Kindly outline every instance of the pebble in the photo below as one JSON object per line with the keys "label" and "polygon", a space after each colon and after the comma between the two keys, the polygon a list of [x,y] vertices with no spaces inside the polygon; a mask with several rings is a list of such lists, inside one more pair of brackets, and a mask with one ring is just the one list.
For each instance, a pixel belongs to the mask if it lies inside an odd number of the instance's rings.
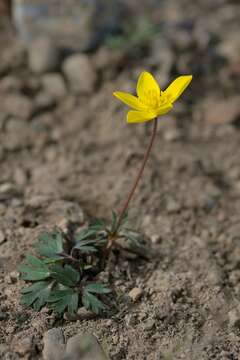
{"label": "pebble", "polygon": [[19,192],[18,191],[16,187],[11,183],[4,183],[0,185],[0,199],[3,198],[3,199],[15,196],[17,196]]}
{"label": "pebble", "polygon": [[22,88],[22,83],[20,79],[14,76],[10,75],[8,75],[3,78],[0,83],[0,91],[7,93],[16,92],[20,92]]}
{"label": "pebble", "polygon": [[32,353],[33,349],[33,336],[29,336],[25,338],[24,338],[15,344],[14,347],[15,352],[19,354],[20,355],[24,356],[28,354]]}
{"label": "pebble", "polygon": [[234,309],[230,310],[228,314],[229,322],[229,326],[232,327],[240,328],[240,314],[238,310],[237,309]]}
{"label": "pebble", "polygon": [[66,357],[72,360],[80,360],[78,359],[85,360],[93,359],[96,360],[107,360],[108,358],[102,349],[96,337],[90,334],[77,334],[68,341],[66,348]]}
{"label": "pebble", "polygon": [[212,124],[226,124],[233,123],[238,120],[240,113],[240,96],[237,95],[231,98],[222,100],[220,99],[212,99],[210,98],[206,100],[203,106],[204,116],[205,121]]}
{"label": "pebble", "polygon": [[34,101],[34,115],[36,115],[40,113],[47,112],[53,110],[56,106],[56,99],[51,95],[44,91],[41,91],[36,97]]}
{"label": "pebble", "polygon": [[0,310],[0,321],[3,321],[8,319],[8,314],[7,314],[4,312]]}
{"label": "pebble", "polygon": [[63,72],[69,84],[71,91],[76,94],[90,94],[93,92],[97,78],[96,72],[87,55],[80,54],[70,56],[66,59],[63,65]]}
{"label": "pebble", "polygon": [[76,314],[71,314],[67,312],[64,313],[64,319],[68,321],[85,320],[89,320],[95,318],[96,318],[97,315],[94,313],[90,311],[89,311],[83,307],[82,307],[80,308],[79,308]]}
{"label": "pebble", "polygon": [[155,321],[152,319],[147,320],[143,325],[144,329],[144,330],[148,331],[152,330],[155,324]]}
{"label": "pebble", "polygon": [[16,184],[20,186],[24,186],[26,184],[27,180],[27,175],[25,171],[20,167],[18,167],[14,169],[13,177]]}
{"label": "pebble", "polygon": [[4,100],[4,109],[7,114],[17,118],[22,118],[20,119],[28,120],[31,116],[33,112],[33,106],[32,102],[27,96],[19,94],[8,94]]}
{"label": "pebble", "polygon": [[12,283],[16,283],[19,277],[19,273],[16,271],[12,271],[9,275],[11,282]]}
{"label": "pebble", "polygon": [[30,70],[34,73],[38,74],[42,74],[55,71],[59,68],[61,60],[61,54],[59,49],[57,45],[53,43],[49,38],[41,37],[32,42],[28,50],[28,61]]}
{"label": "pebble", "polygon": [[59,100],[65,97],[67,93],[67,89],[63,78],[60,74],[54,73],[50,74],[47,74],[43,76],[41,80],[42,82],[43,87],[46,92],[55,99],[58,100]]}
{"label": "pebble", "polygon": [[141,297],[143,293],[143,290],[140,288],[134,287],[136,288],[134,288],[129,292],[128,296],[130,297],[133,302],[137,302]]}
{"label": "pebble", "polygon": [[180,204],[175,201],[174,199],[170,198],[167,201],[166,207],[166,211],[170,214],[178,212],[181,208]]}
{"label": "pebble", "polygon": [[46,360],[54,360],[61,359],[63,354],[65,350],[65,340],[63,332],[61,328],[53,328],[48,331],[44,333],[43,340],[44,349],[43,350],[43,359]]}

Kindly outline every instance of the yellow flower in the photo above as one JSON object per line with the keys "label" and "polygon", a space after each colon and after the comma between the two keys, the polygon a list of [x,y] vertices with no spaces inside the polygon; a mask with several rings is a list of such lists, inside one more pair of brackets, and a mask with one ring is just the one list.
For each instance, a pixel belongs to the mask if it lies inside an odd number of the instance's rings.
{"label": "yellow flower", "polygon": [[152,120],[161,115],[164,115],[172,109],[174,103],[190,83],[192,79],[192,75],[181,76],[174,80],[165,91],[162,91],[153,76],[148,72],[142,72],[138,80],[136,92],[137,92],[137,97],[132,95],[128,93],[118,91],[113,93],[113,95],[123,102],[129,106],[134,109],[129,111],[127,115],[127,122],[130,123],[143,122],[147,121]]}

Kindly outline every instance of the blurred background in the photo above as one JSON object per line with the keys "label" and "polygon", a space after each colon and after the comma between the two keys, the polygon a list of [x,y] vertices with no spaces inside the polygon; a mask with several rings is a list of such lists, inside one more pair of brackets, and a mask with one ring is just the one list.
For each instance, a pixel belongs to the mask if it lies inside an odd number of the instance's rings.
{"label": "blurred background", "polygon": [[[145,289],[154,288],[154,298],[149,294],[147,305],[140,304],[141,312],[148,305],[147,316],[163,308],[167,316],[157,317],[155,327],[161,330],[161,337],[157,331],[153,341],[140,326],[134,334],[121,319],[128,343],[128,359],[156,359],[160,349],[172,347],[170,338],[177,342],[189,337],[188,331],[192,331],[192,339],[200,339],[201,346],[192,351],[201,351],[193,359],[216,359],[217,349],[228,352],[225,358],[237,359],[237,337],[228,338],[228,330],[221,324],[216,322],[217,340],[208,330],[214,309],[232,306],[234,301],[225,299],[225,289],[234,298],[240,297],[239,250],[236,239],[240,239],[240,93],[240,39],[239,35],[240,13],[239,0],[44,0],[0,0],[0,245],[1,253],[0,264],[5,274],[15,269],[30,246],[34,243],[37,233],[45,226],[67,227],[69,223],[79,225],[89,215],[109,218],[112,209],[118,210],[132,182],[147,145],[152,123],[131,125],[125,123],[127,108],[113,97],[112,92],[118,90],[135,92],[137,78],[143,70],[152,71],[163,89],[180,74],[193,74],[193,81],[171,112],[159,122],[158,138],[144,176],[130,212],[133,225],[147,235],[161,260],[152,272],[148,267],[148,275],[143,268],[138,282]],[[11,312],[10,319],[14,321],[20,305],[9,300],[18,296],[20,284],[16,283],[10,290],[4,304]],[[14,331],[8,322],[0,334],[7,342],[12,342]],[[111,354],[124,347],[124,339],[119,339],[115,344],[109,343]],[[210,337],[216,346],[205,352],[207,342]],[[166,309],[162,299],[165,295],[172,308]],[[172,303],[168,298],[173,288],[177,291]],[[190,346],[188,341],[182,345],[182,355]],[[198,316],[203,306],[211,311]],[[127,359],[125,351],[115,359]],[[5,280],[0,285],[0,290],[9,284]],[[215,303],[220,297],[225,305]],[[27,327],[30,332],[32,316]]]}

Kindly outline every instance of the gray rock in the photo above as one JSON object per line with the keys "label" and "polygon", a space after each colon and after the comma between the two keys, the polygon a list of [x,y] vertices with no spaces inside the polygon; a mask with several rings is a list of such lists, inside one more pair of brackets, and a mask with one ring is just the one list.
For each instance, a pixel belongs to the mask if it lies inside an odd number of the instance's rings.
{"label": "gray rock", "polygon": [[5,97],[3,105],[4,105],[4,109],[7,114],[15,117],[27,120],[31,117],[33,110],[33,106],[31,101],[27,96],[18,94],[10,94]]}
{"label": "gray rock", "polygon": [[48,331],[44,334],[43,341],[44,346],[43,355],[43,359],[46,360],[55,360],[59,359],[59,360],[63,358],[63,354],[65,350],[65,340],[64,335],[62,329],[58,328],[53,328]]}
{"label": "gray rock", "polygon": [[66,86],[64,80],[60,74],[54,73],[52,74],[47,74],[42,77],[42,84],[45,91],[49,94],[55,99],[62,99],[65,95],[66,97],[67,91]]}
{"label": "gray rock", "polygon": [[61,60],[61,56],[60,49],[49,39],[45,37],[42,37],[33,42],[29,48],[28,53],[29,68],[33,72],[39,74],[43,74],[49,72],[55,71],[59,68]]}
{"label": "gray rock", "polygon": [[81,54],[76,54],[78,55],[73,55],[66,59],[63,65],[63,71],[65,75],[71,89],[73,93],[78,94],[89,94],[93,92],[94,88],[97,78],[96,72],[88,56]]}
{"label": "gray rock", "polygon": [[68,342],[66,348],[66,354],[64,358],[64,360],[80,360],[78,359],[85,360],[108,360],[108,358],[100,346],[96,337],[90,334],[77,334],[77,335],[71,338]]}

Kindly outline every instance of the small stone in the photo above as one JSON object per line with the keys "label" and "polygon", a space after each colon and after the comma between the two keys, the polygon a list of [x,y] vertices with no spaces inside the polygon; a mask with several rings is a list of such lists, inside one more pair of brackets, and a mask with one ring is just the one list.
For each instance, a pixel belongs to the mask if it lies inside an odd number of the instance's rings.
{"label": "small stone", "polygon": [[34,102],[34,115],[37,115],[44,112],[52,111],[56,106],[56,100],[50,95],[45,92],[41,92],[35,97]]}
{"label": "small stone", "polygon": [[24,356],[28,354],[32,353],[33,349],[33,336],[29,336],[21,340],[14,345],[14,350],[20,355]]}
{"label": "small stone", "polygon": [[158,234],[154,234],[149,238],[151,238],[151,242],[154,244],[157,244],[161,242],[161,236]]}
{"label": "small stone", "polygon": [[136,288],[134,288],[129,292],[128,296],[130,297],[133,302],[137,302],[141,297],[143,293],[143,290],[140,288],[134,287]]}
{"label": "small stone", "polygon": [[42,74],[55,71],[59,68],[61,60],[61,54],[59,49],[57,45],[55,44],[49,39],[45,37],[42,37],[35,40],[31,45],[28,52],[29,58],[29,67],[31,71],[38,74]]}
{"label": "small stone", "polygon": [[2,233],[4,232],[0,230],[0,245],[5,242],[6,238],[4,233]]}
{"label": "small stone", "polygon": [[64,80],[60,74],[55,73],[53,74],[47,74],[42,77],[42,84],[45,91],[51,96],[55,99],[58,100],[63,98],[66,96],[67,92],[66,86]]}
{"label": "small stone", "polygon": [[113,325],[113,322],[110,318],[105,324],[105,326],[110,327]]}
{"label": "small stone", "polygon": [[0,185],[0,200],[3,199],[7,199],[11,197],[17,196],[19,193],[19,192],[15,186],[13,184],[9,183],[2,183],[4,184]]}
{"label": "small stone", "polygon": [[14,173],[13,176],[16,184],[20,186],[24,186],[26,183],[27,179],[27,175],[25,171],[20,167],[16,167],[18,168],[14,169]]}
{"label": "small stone", "polygon": [[164,138],[167,142],[173,142],[179,140],[181,138],[181,134],[179,130],[176,128],[169,128],[171,129],[167,129],[163,134]]}
{"label": "small stone", "polygon": [[96,72],[88,56],[81,54],[73,55],[66,59],[63,65],[63,72],[66,77],[70,87],[73,93],[78,94],[90,94],[93,92],[94,88],[97,78]]}
{"label": "small stone", "polygon": [[238,309],[231,309],[233,310],[229,311],[228,315],[229,319],[229,323],[230,327],[233,327],[240,328],[240,311],[239,313]]}
{"label": "small stone", "polygon": [[0,91],[2,91],[6,93],[15,92],[20,92],[22,88],[22,83],[20,79],[11,75],[4,77],[2,81],[0,83]]}
{"label": "small stone", "polygon": [[4,102],[4,109],[7,114],[12,116],[26,120],[28,120],[31,116],[33,112],[33,106],[31,101],[27,96],[18,94],[10,94],[5,97]]}
{"label": "small stone", "polygon": [[237,96],[235,96],[231,98],[222,100],[220,99],[211,99],[206,100],[203,106],[203,110],[204,120],[209,123],[216,124],[225,124],[234,123],[234,122],[239,120],[240,110],[240,97],[236,95]]}
{"label": "small stone", "polygon": [[1,310],[0,311],[0,321],[3,321],[8,319],[8,314],[7,314]]}
{"label": "small stone", "polygon": [[132,326],[136,325],[137,320],[136,319],[135,315],[133,314],[127,314],[125,317],[125,322],[127,326]]}
{"label": "small stone", "polygon": [[28,199],[27,198],[26,205],[28,206],[35,209],[40,208],[46,205],[46,203],[50,202],[49,198],[47,196],[43,195],[37,195],[33,196]]}
{"label": "small stone", "polygon": [[152,330],[155,324],[155,321],[152,319],[147,320],[143,325],[144,329],[144,330],[148,331]]}
{"label": "small stone", "polygon": [[84,307],[82,307],[78,309],[77,314],[77,318],[80,320],[89,320],[95,318],[96,318],[97,315],[91,311],[88,310]]}
{"label": "small stone", "polygon": [[67,344],[66,349],[66,357],[72,360],[88,360],[92,359],[97,360],[107,360],[107,356],[106,355],[102,349],[96,337],[90,334],[78,334],[71,338],[70,338]]}
{"label": "small stone", "polygon": [[58,229],[59,227],[62,231],[63,232],[66,234],[68,233],[70,225],[71,225],[71,221],[70,223],[69,219],[65,218],[63,218],[59,220],[56,225]]}
{"label": "small stone", "polygon": [[55,360],[59,359],[59,360],[63,358],[63,354],[65,350],[65,340],[64,335],[62,329],[58,328],[53,328],[48,331],[44,333],[43,340],[44,349],[43,350],[43,359],[46,360]]}
{"label": "small stone", "polygon": [[170,198],[167,200],[166,209],[169,214],[178,212],[179,211],[181,207],[180,207],[179,203],[177,203],[174,199]]}
{"label": "small stone", "polygon": [[71,314],[67,312],[64,313],[64,319],[68,321],[85,320],[89,320],[95,318],[96,318],[97,315],[94,313],[88,310],[83,307],[79,308],[76,314]]}
{"label": "small stone", "polygon": [[9,275],[11,282],[12,283],[16,283],[17,282],[19,277],[19,273],[16,271],[12,271]]}

